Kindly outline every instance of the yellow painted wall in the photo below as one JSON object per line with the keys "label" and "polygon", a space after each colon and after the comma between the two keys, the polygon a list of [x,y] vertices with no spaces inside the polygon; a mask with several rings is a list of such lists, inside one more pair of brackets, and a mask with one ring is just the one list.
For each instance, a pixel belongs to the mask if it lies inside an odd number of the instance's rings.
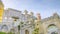
{"label": "yellow painted wall", "polygon": [[4,9],[4,7],[2,3],[0,3],[0,24],[2,21]]}
{"label": "yellow painted wall", "polygon": [[2,22],[3,10],[0,10],[0,22]]}

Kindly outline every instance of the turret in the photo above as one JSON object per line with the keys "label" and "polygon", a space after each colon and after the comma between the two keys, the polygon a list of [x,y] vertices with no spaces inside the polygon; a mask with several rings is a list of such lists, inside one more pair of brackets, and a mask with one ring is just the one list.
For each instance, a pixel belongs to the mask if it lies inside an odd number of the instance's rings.
{"label": "turret", "polygon": [[1,0],[0,1],[0,22],[2,22],[2,18],[4,10],[4,6]]}
{"label": "turret", "polygon": [[32,12],[30,12],[30,14],[32,17],[34,13]]}
{"label": "turret", "polygon": [[[42,27],[41,27],[43,25],[41,24],[41,16],[40,16],[40,13],[37,13],[37,20],[35,20],[35,30],[38,29],[37,31],[36,30],[37,34],[40,34],[42,30]],[[38,31],[38,32],[37,31]]]}
{"label": "turret", "polygon": [[33,16],[33,12],[30,12],[29,16],[30,15],[29,21],[33,23],[34,21]]}
{"label": "turret", "polygon": [[36,22],[35,27],[38,28],[40,27],[40,22],[41,18],[40,13],[37,13],[37,20],[35,20],[35,24]]}
{"label": "turret", "polygon": [[58,14],[57,13],[53,13],[53,16],[58,16]]}
{"label": "turret", "polygon": [[28,11],[26,10],[24,10],[24,14],[27,15],[28,13]]}
{"label": "turret", "polygon": [[40,13],[37,13],[37,18],[35,28],[36,28],[40,29],[38,30],[39,32],[39,34],[43,33],[43,28],[41,22],[41,17]]}
{"label": "turret", "polygon": [[59,19],[59,15],[57,13],[53,13],[53,17],[56,19]]}
{"label": "turret", "polygon": [[40,21],[41,19],[40,13],[37,13],[37,20]]}

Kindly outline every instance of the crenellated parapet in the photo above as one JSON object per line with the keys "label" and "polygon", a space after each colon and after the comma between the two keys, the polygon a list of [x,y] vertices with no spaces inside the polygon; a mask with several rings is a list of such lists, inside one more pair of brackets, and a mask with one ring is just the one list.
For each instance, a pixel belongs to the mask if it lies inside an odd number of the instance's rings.
{"label": "crenellated parapet", "polygon": [[[60,18],[59,15],[57,13],[53,13],[53,15],[47,18],[41,20],[43,26],[43,29],[44,29],[44,34],[48,34],[48,31],[49,33],[52,33],[52,32],[50,32],[50,30],[54,31],[53,27],[51,28],[50,29],[48,27],[51,27],[51,25],[55,25],[57,29],[57,28],[60,29],[60,26],[59,26],[60,25],[60,21],[59,20],[60,20]],[[50,25],[50,26],[49,25]],[[58,30],[57,31],[58,31]]]}
{"label": "crenellated parapet", "polygon": [[40,21],[45,22],[50,20],[59,19],[60,19],[60,16],[56,13],[55,12],[52,16],[45,18]]}
{"label": "crenellated parapet", "polygon": [[[20,10],[16,10],[16,9],[8,8],[8,9],[4,10],[4,5],[1,0],[0,0],[0,22],[2,23],[0,24],[0,31],[4,32],[4,31],[7,32],[7,31],[9,32],[10,31],[13,32],[17,34],[18,30],[20,34],[25,34],[25,31],[28,31],[29,32],[29,34],[32,34],[32,31],[33,33],[38,34],[39,33],[39,34],[43,34],[44,33],[44,34],[48,34],[49,32],[48,31],[50,27],[50,30],[55,27],[51,27],[51,25],[54,26],[56,25],[59,31],[60,30],[60,16],[56,13],[53,14],[52,16],[48,17],[47,18],[41,19],[41,16],[40,13],[37,13],[37,15],[36,16],[34,16],[34,13],[32,11],[29,12],[28,10],[20,11]],[[53,30],[54,30],[54,29]],[[33,31],[34,31],[34,32]]]}

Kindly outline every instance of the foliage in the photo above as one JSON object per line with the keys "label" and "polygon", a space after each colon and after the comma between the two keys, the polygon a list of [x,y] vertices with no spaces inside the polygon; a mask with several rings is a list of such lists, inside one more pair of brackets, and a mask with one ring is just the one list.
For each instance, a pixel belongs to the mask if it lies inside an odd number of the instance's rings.
{"label": "foliage", "polygon": [[12,32],[8,32],[8,34],[15,34]]}
{"label": "foliage", "polygon": [[39,28],[35,28],[32,34],[39,34]]}
{"label": "foliage", "polygon": [[20,25],[18,25],[18,30],[20,30]]}
{"label": "foliage", "polygon": [[0,34],[6,34],[6,32],[0,32]]}
{"label": "foliage", "polygon": [[22,24],[25,22],[20,22]]}

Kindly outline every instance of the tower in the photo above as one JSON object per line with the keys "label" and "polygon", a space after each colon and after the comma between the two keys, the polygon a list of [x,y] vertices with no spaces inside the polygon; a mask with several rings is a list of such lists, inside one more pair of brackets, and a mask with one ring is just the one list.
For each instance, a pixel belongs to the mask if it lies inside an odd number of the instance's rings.
{"label": "tower", "polygon": [[41,21],[41,17],[40,13],[37,13],[37,20],[35,22],[35,27],[37,31],[38,29],[38,33],[40,34],[43,34],[43,29]]}
{"label": "tower", "polygon": [[35,22],[35,30],[34,28],[35,33],[33,34],[40,34],[40,23],[41,17],[39,13],[37,13],[37,20]]}
{"label": "tower", "polygon": [[40,23],[41,17],[39,13],[37,13],[37,18],[35,27],[38,28],[40,27]]}
{"label": "tower", "polygon": [[0,1],[0,22],[2,22],[2,17],[3,19],[2,15],[3,17],[4,7],[4,6],[1,0]]}
{"label": "tower", "polygon": [[40,21],[41,19],[40,13],[37,13],[37,20]]}

